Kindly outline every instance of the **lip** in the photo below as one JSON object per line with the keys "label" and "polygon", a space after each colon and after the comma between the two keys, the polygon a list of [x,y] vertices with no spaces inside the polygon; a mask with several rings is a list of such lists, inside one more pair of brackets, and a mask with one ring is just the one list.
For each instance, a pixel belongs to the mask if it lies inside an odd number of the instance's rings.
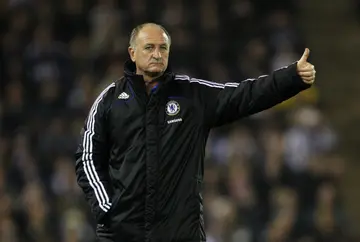
{"label": "lip", "polygon": [[165,65],[162,63],[150,63],[150,65]]}

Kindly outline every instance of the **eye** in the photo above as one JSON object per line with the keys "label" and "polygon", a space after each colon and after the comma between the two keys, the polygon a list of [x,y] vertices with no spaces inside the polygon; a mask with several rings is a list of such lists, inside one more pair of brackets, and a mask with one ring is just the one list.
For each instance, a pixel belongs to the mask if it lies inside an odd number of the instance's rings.
{"label": "eye", "polygon": [[151,50],[152,48],[152,46],[145,46],[145,50]]}

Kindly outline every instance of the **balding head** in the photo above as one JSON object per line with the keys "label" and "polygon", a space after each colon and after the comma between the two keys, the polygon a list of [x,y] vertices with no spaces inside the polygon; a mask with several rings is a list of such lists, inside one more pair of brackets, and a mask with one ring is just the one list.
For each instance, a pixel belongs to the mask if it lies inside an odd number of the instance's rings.
{"label": "balding head", "polygon": [[136,42],[136,40],[141,30],[148,28],[157,29],[161,31],[167,36],[169,44],[170,47],[171,43],[171,39],[170,35],[166,29],[162,26],[158,24],[154,23],[145,23],[135,27],[132,31],[130,36],[129,45],[130,47],[135,48]]}
{"label": "balding head", "polygon": [[152,23],[146,23],[136,27],[132,32],[129,43],[130,45],[128,49],[131,60],[136,64],[136,71],[138,75],[143,75],[145,80],[151,80],[162,75],[166,69],[168,64],[168,60],[170,48],[170,37],[167,31],[160,25]]}

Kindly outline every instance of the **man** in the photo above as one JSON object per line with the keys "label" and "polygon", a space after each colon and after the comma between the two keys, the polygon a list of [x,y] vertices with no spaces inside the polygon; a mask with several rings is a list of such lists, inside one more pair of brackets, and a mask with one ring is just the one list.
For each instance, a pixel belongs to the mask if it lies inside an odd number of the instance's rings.
{"label": "man", "polygon": [[309,50],[305,50],[304,54],[298,62],[274,72],[270,75],[244,81],[221,84],[172,73],[168,67],[168,60],[171,42],[168,32],[161,26],[152,23],[148,23],[136,27],[131,34],[129,52],[131,60],[125,63],[124,76],[107,87],[98,97],[91,108],[82,132],[82,139],[76,154],[76,171],[78,183],[83,190],[98,224],[97,235],[100,241],[128,242],[132,241],[175,242],[194,242],[205,241],[202,198],[201,190],[203,180],[205,144],[211,128],[217,127],[269,108],[293,96],[312,85],[315,77],[314,66],[307,62]]}

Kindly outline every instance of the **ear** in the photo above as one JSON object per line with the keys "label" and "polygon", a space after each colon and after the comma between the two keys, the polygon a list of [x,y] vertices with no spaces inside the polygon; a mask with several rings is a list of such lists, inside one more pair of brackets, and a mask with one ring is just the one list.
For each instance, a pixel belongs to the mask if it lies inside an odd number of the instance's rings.
{"label": "ear", "polygon": [[128,48],[128,52],[130,57],[133,62],[135,62],[135,49],[133,47],[129,46]]}

